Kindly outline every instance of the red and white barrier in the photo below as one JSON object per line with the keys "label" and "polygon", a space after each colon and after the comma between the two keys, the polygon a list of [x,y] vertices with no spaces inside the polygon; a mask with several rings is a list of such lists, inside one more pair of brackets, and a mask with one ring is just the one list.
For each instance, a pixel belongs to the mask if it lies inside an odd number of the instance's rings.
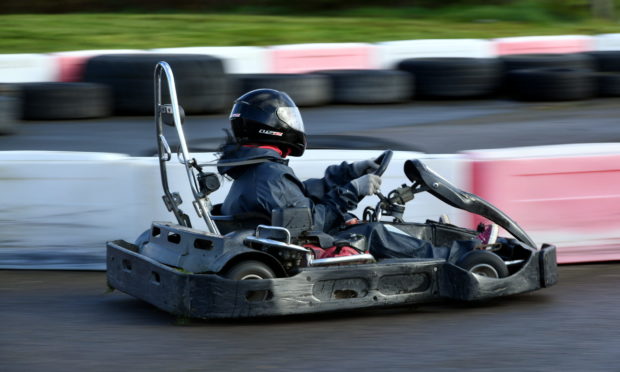
{"label": "red and white barrier", "polygon": [[56,77],[56,67],[53,59],[51,56],[40,54],[0,54],[0,83],[38,82],[43,82],[54,81]]}
{"label": "red and white barrier", "polygon": [[[563,263],[614,260],[620,260],[620,143],[606,144],[586,144],[471,151],[466,153],[471,159],[472,190],[504,211],[520,224],[538,244],[548,242],[558,246],[558,262]],[[472,226],[479,221],[474,220]]]}
{"label": "red and white barrier", "polygon": [[346,69],[374,69],[378,68],[376,63],[374,54],[375,48],[372,44],[360,43],[325,43],[323,44],[304,44],[282,45],[275,46],[268,48],[269,72],[276,73],[304,73],[319,70]]}
{"label": "red and white barrier", "polygon": [[476,39],[431,39],[427,40],[408,40],[381,42],[376,44],[377,48],[377,63],[380,68],[390,69],[395,67],[402,60],[410,58],[445,57],[482,58],[490,58],[495,56],[492,42],[488,40]]}
{"label": "red and white barrier", "polygon": [[91,58],[99,55],[110,54],[121,54],[144,53],[146,52],[142,50],[128,49],[117,49],[113,50],[89,50],[71,51],[59,52],[48,54],[53,57],[56,67],[56,75],[54,78],[55,81],[66,82],[77,82],[82,80],[86,62]]}
{"label": "red and white barrier", "polygon": [[[161,201],[161,189],[157,158],[134,158],[119,154],[28,151],[0,152],[0,169],[2,173],[0,201],[0,267],[102,269],[105,241],[113,239],[132,240],[155,220],[174,220]],[[558,246],[558,258],[560,263],[620,260],[620,143],[534,147],[510,149],[469,151],[459,155],[434,155],[411,152],[395,152],[392,162],[383,177],[382,191],[387,192],[405,182],[402,167],[406,159],[418,158],[459,188],[478,194],[506,212],[529,233],[537,244],[550,243]],[[378,156],[381,151],[358,151],[308,150],[304,157],[292,159],[291,165],[301,179],[321,177],[326,166],[339,163],[344,159],[354,161]],[[456,225],[474,227],[480,220],[473,215],[450,207],[430,195],[421,194],[408,204],[405,215],[406,221],[421,222],[447,213]],[[170,162],[169,172],[171,189],[178,191],[186,202],[183,206],[197,228],[205,223],[193,214],[190,202],[192,198],[183,168],[178,162]],[[222,202],[231,184],[225,182],[221,189],[212,195],[213,203]],[[364,198],[355,213],[360,216],[366,206],[375,206],[378,198]],[[193,154],[200,163],[215,161],[215,153]]]}
{"label": "red and white barrier", "polygon": [[594,40],[591,36],[573,35],[562,35],[560,36],[537,36],[515,37],[501,38],[493,39],[495,54],[499,55],[518,54],[564,53],[576,53],[594,50]]}
{"label": "red and white barrier", "polygon": [[620,50],[620,32],[615,34],[606,34],[598,35],[594,37],[594,49],[598,51],[615,51]]}
{"label": "red and white barrier", "polygon": [[239,46],[225,47],[195,47],[173,48],[166,48],[152,49],[151,52],[161,53],[182,54],[202,54],[214,56],[222,59],[227,73],[234,74],[264,73],[268,72],[267,53],[266,48],[261,47]]}

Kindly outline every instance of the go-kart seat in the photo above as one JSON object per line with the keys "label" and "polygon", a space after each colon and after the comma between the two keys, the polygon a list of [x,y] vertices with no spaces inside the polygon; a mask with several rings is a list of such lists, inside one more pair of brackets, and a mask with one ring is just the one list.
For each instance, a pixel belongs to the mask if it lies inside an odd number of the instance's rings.
{"label": "go-kart seat", "polygon": [[255,229],[259,225],[271,225],[271,217],[260,213],[250,212],[234,215],[222,215],[221,210],[222,204],[215,204],[211,210],[212,218],[222,235],[235,231],[251,229]]}

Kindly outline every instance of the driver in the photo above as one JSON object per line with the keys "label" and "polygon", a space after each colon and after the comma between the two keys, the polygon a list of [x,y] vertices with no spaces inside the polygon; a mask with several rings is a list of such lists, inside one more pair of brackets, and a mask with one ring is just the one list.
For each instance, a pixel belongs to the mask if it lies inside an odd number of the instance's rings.
{"label": "driver", "polygon": [[[453,247],[470,249],[479,242],[455,242],[452,247],[434,247],[430,242],[416,238],[390,225],[385,225],[378,222],[345,226],[351,216],[348,211],[356,209],[359,202],[366,196],[376,194],[381,184],[381,178],[373,173],[379,166],[374,159],[329,166],[323,178],[300,181],[288,165],[287,156],[302,156],[306,147],[306,137],[300,112],[293,101],[286,93],[270,89],[257,89],[244,94],[235,101],[230,116],[233,135],[222,148],[218,166],[219,173],[230,177],[234,180],[227,196],[221,207],[222,215],[237,215],[251,213],[259,213],[270,218],[272,210],[282,208],[305,207],[312,211],[313,225],[311,229],[340,237],[354,235],[366,237],[366,246],[376,258],[398,257],[449,257]],[[481,236],[482,243],[493,243]]]}
{"label": "driver", "polygon": [[313,223],[313,230],[328,232],[345,223],[347,211],[356,209],[358,203],[363,197],[374,194],[380,188],[381,178],[371,173],[379,166],[373,159],[351,163],[344,162],[328,167],[323,178],[300,181],[288,165],[287,156],[302,156],[306,147],[306,136],[301,116],[297,107],[293,101],[286,93],[270,89],[257,89],[244,94],[235,101],[230,117],[234,141],[230,140],[223,146],[217,171],[234,179],[232,186],[221,208],[222,214],[229,215],[237,215],[250,212],[271,216],[271,210],[279,208],[306,207],[312,211]]}

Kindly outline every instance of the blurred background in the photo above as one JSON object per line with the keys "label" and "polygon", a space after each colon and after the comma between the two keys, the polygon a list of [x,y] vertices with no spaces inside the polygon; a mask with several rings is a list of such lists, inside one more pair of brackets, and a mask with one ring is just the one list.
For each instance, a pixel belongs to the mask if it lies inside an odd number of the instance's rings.
{"label": "blurred background", "polygon": [[[120,362],[162,370],[198,370],[208,364],[224,370],[280,368],[342,370],[344,358],[356,368],[399,370],[421,364],[425,369],[500,368],[511,370],[590,369],[612,370],[617,343],[618,261],[620,257],[620,26],[620,0],[576,0],[316,1],[114,0],[25,0],[4,2],[0,8],[0,191],[0,289],[7,304],[0,309],[5,332],[0,338],[0,360],[5,360],[9,370],[115,368]],[[265,87],[287,91],[300,106],[309,138],[309,154],[292,164],[301,177],[319,177],[327,164],[364,159],[387,148],[399,151],[397,159],[421,158],[460,188],[479,194],[512,216],[537,242],[557,244],[560,263],[607,263],[561,267],[560,285],[544,292],[472,308],[410,309],[404,312],[324,317],[249,325],[201,323],[190,329],[168,327],[176,320],[119,293],[105,298],[92,294],[105,286],[104,273],[81,270],[104,270],[105,240],[134,238],[156,218],[167,218],[160,196],[153,123],[153,68],[161,59],[171,63],[181,104],[189,115],[185,127],[191,149],[207,159],[222,141],[233,99],[248,90]],[[408,208],[413,219],[437,218],[442,208],[418,199]],[[342,350],[343,359],[330,354],[328,366],[307,355],[324,355],[321,344]],[[451,210],[453,221],[472,227],[480,220]],[[400,163],[394,162],[385,185],[399,185]],[[303,353],[294,347],[301,328],[308,333]],[[423,340],[432,339],[452,350],[449,356]],[[22,352],[26,345],[37,352],[36,358]],[[356,337],[333,333],[338,326]],[[167,338],[173,338],[177,347],[169,348]],[[413,361],[412,347],[422,351]],[[51,272],[44,269],[77,270]]]}

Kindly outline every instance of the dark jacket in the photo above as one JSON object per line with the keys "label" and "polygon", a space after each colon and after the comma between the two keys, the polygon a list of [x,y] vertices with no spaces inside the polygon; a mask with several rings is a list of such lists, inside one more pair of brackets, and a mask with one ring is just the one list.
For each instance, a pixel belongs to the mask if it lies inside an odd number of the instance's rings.
{"label": "dark jacket", "polygon": [[[355,188],[349,183],[354,177],[352,165],[345,162],[328,167],[322,179],[311,179],[301,182],[288,165],[288,160],[284,159],[274,150],[234,145],[228,145],[223,148],[222,155],[218,163],[218,172],[234,179],[232,186],[222,206],[222,215],[235,215],[250,212],[256,212],[271,216],[271,211],[278,208],[301,207],[310,208],[313,216],[314,230],[328,232],[341,225],[347,212],[356,208],[359,201]],[[227,166],[226,163],[246,161],[264,158],[265,161],[256,164]]]}

